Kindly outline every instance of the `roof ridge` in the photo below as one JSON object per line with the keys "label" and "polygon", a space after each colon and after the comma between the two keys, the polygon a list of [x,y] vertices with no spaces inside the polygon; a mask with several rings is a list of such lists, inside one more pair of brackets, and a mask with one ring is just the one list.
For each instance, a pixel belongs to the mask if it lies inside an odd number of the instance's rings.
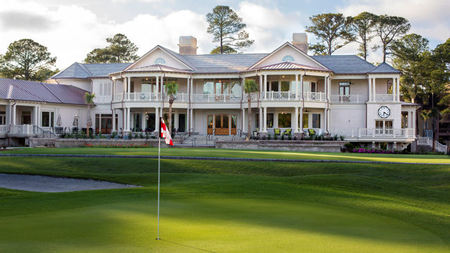
{"label": "roof ridge", "polygon": [[41,82],[41,86],[42,84],[54,97],[62,103],[64,102],[58,97],[58,96],[53,93],[54,92],[50,90],[48,86],[47,88],[46,82],[45,84]]}
{"label": "roof ridge", "polygon": [[[36,97],[42,100],[42,101],[46,101],[45,99],[37,95],[32,93],[27,90],[22,88],[23,87],[18,86],[13,82],[11,82],[10,85],[14,86],[14,87],[23,91],[27,93],[32,96]],[[30,82],[28,83],[42,84],[41,82],[31,81],[26,80],[22,80],[20,81]]]}
{"label": "roof ridge", "polygon": [[89,76],[91,76],[94,74],[90,71],[89,71],[87,67],[82,63],[74,62],[77,64],[85,71],[87,72]]}

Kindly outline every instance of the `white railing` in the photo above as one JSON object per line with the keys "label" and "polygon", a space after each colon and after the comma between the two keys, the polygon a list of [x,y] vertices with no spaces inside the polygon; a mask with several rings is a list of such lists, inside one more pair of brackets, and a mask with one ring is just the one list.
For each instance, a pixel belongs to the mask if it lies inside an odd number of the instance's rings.
{"label": "white railing", "polygon": [[112,96],[95,96],[94,99],[94,103],[110,103],[112,98]]}
{"label": "white railing", "polygon": [[7,125],[0,125],[0,134],[2,134],[2,135],[7,133],[9,129],[9,126]]}
{"label": "white railing", "polygon": [[305,101],[314,101],[325,102],[326,100],[326,94],[323,92],[304,92],[304,93],[303,97]]}
{"label": "white railing", "polygon": [[410,128],[392,129],[365,128],[348,128],[346,129],[330,129],[330,134],[333,135],[343,136],[347,138],[380,139],[386,139],[393,138],[391,139],[400,138],[414,138],[414,129]]}
{"label": "white railing", "polygon": [[441,142],[435,141],[435,149],[437,152],[441,152],[445,154],[447,154],[448,147],[446,147],[448,146],[440,143]]}
{"label": "white railing", "polygon": [[291,91],[267,91],[266,94],[266,100],[274,101],[277,100],[295,100],[295,93],[289,92]]}
{"label": "white railing", "polygon": [[142,92],[131,92],[125,94],[125,101],[157,101],[157,99],[156,95],[152,93]]}
{"label": "white railing", "polygon": [[331,95],[331,102],[334,103],[363,103],[367,101],[363,101],[360,95]]}
{"label": "white railing", "polygon": [[424,137],[418,136],[417,139],[417,145],[419,145],[432,146],[432,142],[433,142],[432,138],[428,137]]}
{"label": "white railing", "polygon": [[241,97],[236,96],[229,94],[222,94],[218,95],[212,94],[194,94],[193,93],[191,102],[211,103],[221,102],[225,103],[232,102],[239,102],[241,101]]}
{"label": "white railing", "polygon": [[376,94],[376,98],[375,96],[377,102],[392,102],[393,100],[393,95],[391,94]]}

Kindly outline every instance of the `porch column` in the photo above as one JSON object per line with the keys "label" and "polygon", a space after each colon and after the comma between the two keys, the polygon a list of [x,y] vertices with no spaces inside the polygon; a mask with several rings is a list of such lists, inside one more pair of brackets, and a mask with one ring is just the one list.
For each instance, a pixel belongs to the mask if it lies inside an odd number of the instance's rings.
{"label": "porch column", "polygon": [[38,125],[38,117],[39,105],[35,105],[33,109],[33,125],[39,126]]}
{"label": "porch column", "polygon": [[246,124],[245,123],[245,108],[242,108],[242,132],[244,133],[246,129],[245,128]]}
{"label": "porch column", "polygon": [[116,126],[116,116],[115,109],[112,109],[112,132],[116,132],[117,131]]}
{"label": "porch column", "polygon": [[259,75],[259,89],[260,99],[262,98],[263,94],[263,79],[262,75]]}
{"label": "porch column", "polygon": [[163,96],[164,92],[164,76],[161,76],[161,81],[160,85],[161,83],[160,87],[161,86],[160,90],[161,94],[161,98]]}
{"label": "porch column", "polygon": [[414,110],[412,112],[412,121],[413,135],[415,138],[416,134],[416,110],[414,107]]}
{"label": "porch column", "polygon": [[178,132],[179,124],[179,115],[178,111],[175,111],[174,116],[174,121],[173,128],[175,128]]}
{"label": "porch column", "polygon": [[141,131],[145,131],[146,127],[146,122],[145,117],[146,113],[145,112],[141,112]]}
{"label": "porch column", "polygon": [[17,105],[15,104],[14,103],[11,107],[11,123],[12,125],[16,125],[16,109]]}
{"label": "porch column", "polygon": [[[299,92],[298,93],[299,88],[298,85],[299,87],[298,82],[298,75],[296,72],[295,77],[295,99],[298,100],[298,94]],[[297,106],[296,109],[298,110]]]}
{"label": "porch column", "polygon": [[299,124],[300,124],[299,128],[299,132],[303,132],[303,107],[300,107],[299,114]]}
{"label": "porch column", "polygon": [[127,109],[127,131],[131,131],[131,125],[130,127],[131,123],[131,111],[129,107]]}
{"label": "porch column", "polygon": [[127,99],[130,100],[131,83],[130,77],[126,77],[127,83]]}
{"label": "porch column", "polygon": [[295,110],[294,125],[294,133],[298,133],[298,118],[299,120],[298,115],[299,117],[298,113],[299,109],[298,111],[299,108],[296,106],[295,105]]}
{"label": "porch column", "polygon": [[191,108],[190,117],[190,126],[192,130],[192,132],[195,132],[194,127],[195,127],[193,122],[194,114],[194,109]]}
{"label": "porch column", "polygon": [[373,100],[371,101],[376,102],[376,78],[373,78],[372,81],[372,94]]}
{"label": "porch column", "polygon": [[264,99],[267,99],[267,76],[268,75],[264,74],[264,83],[263,85],[264,89],[263,87],[264,91]]}
{"label": "porch column", "polygon": [[159,96],[159,76],[156,75],[155,77],[156,79],[156,91],[154,92],[155,94],[156,99],[158,102],[159,98],[158,100]]}
{"label": "porch column", "polygon": [[264,114],[263,121],[263,127],[264,125],[263,130],[266,134],[267,130],[267,107],[263,107]]}
{"label": "porch column", "polygon": [[372,100],[372,78],[369,77],[368,80],[368,101],[371,102]]}
{"label": "porch column", "polygon": [[155,132],[158,132],[159,130],[160,121],[159,108],[157,107],[155,107]]}
{"label": "porch column", "polygon": [[400,85],[399,78],[396,78],[397,82],[397,86],[396,89],[397,87],[396,94],[396,101],[399,102],[400,100]]}
{"label": "porch column", "polygon": [[331,84],[330,77],[328,76],[326,76],[327,90],[327,97],[329,103],[331,99]]}
{"label": "porch column", "polygon": [[263,130],[263,109],[261,106],[259,109],[259,132],[262,132]]}

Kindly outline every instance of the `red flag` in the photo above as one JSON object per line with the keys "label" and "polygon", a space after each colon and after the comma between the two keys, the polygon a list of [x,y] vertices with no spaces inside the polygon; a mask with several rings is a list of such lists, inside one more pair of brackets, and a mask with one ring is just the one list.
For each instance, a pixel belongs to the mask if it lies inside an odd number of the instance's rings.
{"label": "red flag", "polygon": [[165,139],[165,143],[169,145],[173,146],[173,142],[167,127],[162,118],[161,119],[161,137]]}

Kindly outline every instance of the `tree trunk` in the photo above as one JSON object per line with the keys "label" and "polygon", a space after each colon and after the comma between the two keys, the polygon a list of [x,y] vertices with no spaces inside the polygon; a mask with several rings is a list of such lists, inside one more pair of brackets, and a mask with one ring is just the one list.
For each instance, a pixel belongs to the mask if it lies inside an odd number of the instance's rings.
{"label": "tree trunk", "polygon": [[383,63],[387,62],[386,61],[386,45],[383,45]]}
{"label": "tree trunk", "polygon": [[248,95],[248,106],[247,119],[248,123],[247,140],[250,140],[251,132],[251,118],[250,120],[251,114],[251,95],[250,93],[246,94]]}

